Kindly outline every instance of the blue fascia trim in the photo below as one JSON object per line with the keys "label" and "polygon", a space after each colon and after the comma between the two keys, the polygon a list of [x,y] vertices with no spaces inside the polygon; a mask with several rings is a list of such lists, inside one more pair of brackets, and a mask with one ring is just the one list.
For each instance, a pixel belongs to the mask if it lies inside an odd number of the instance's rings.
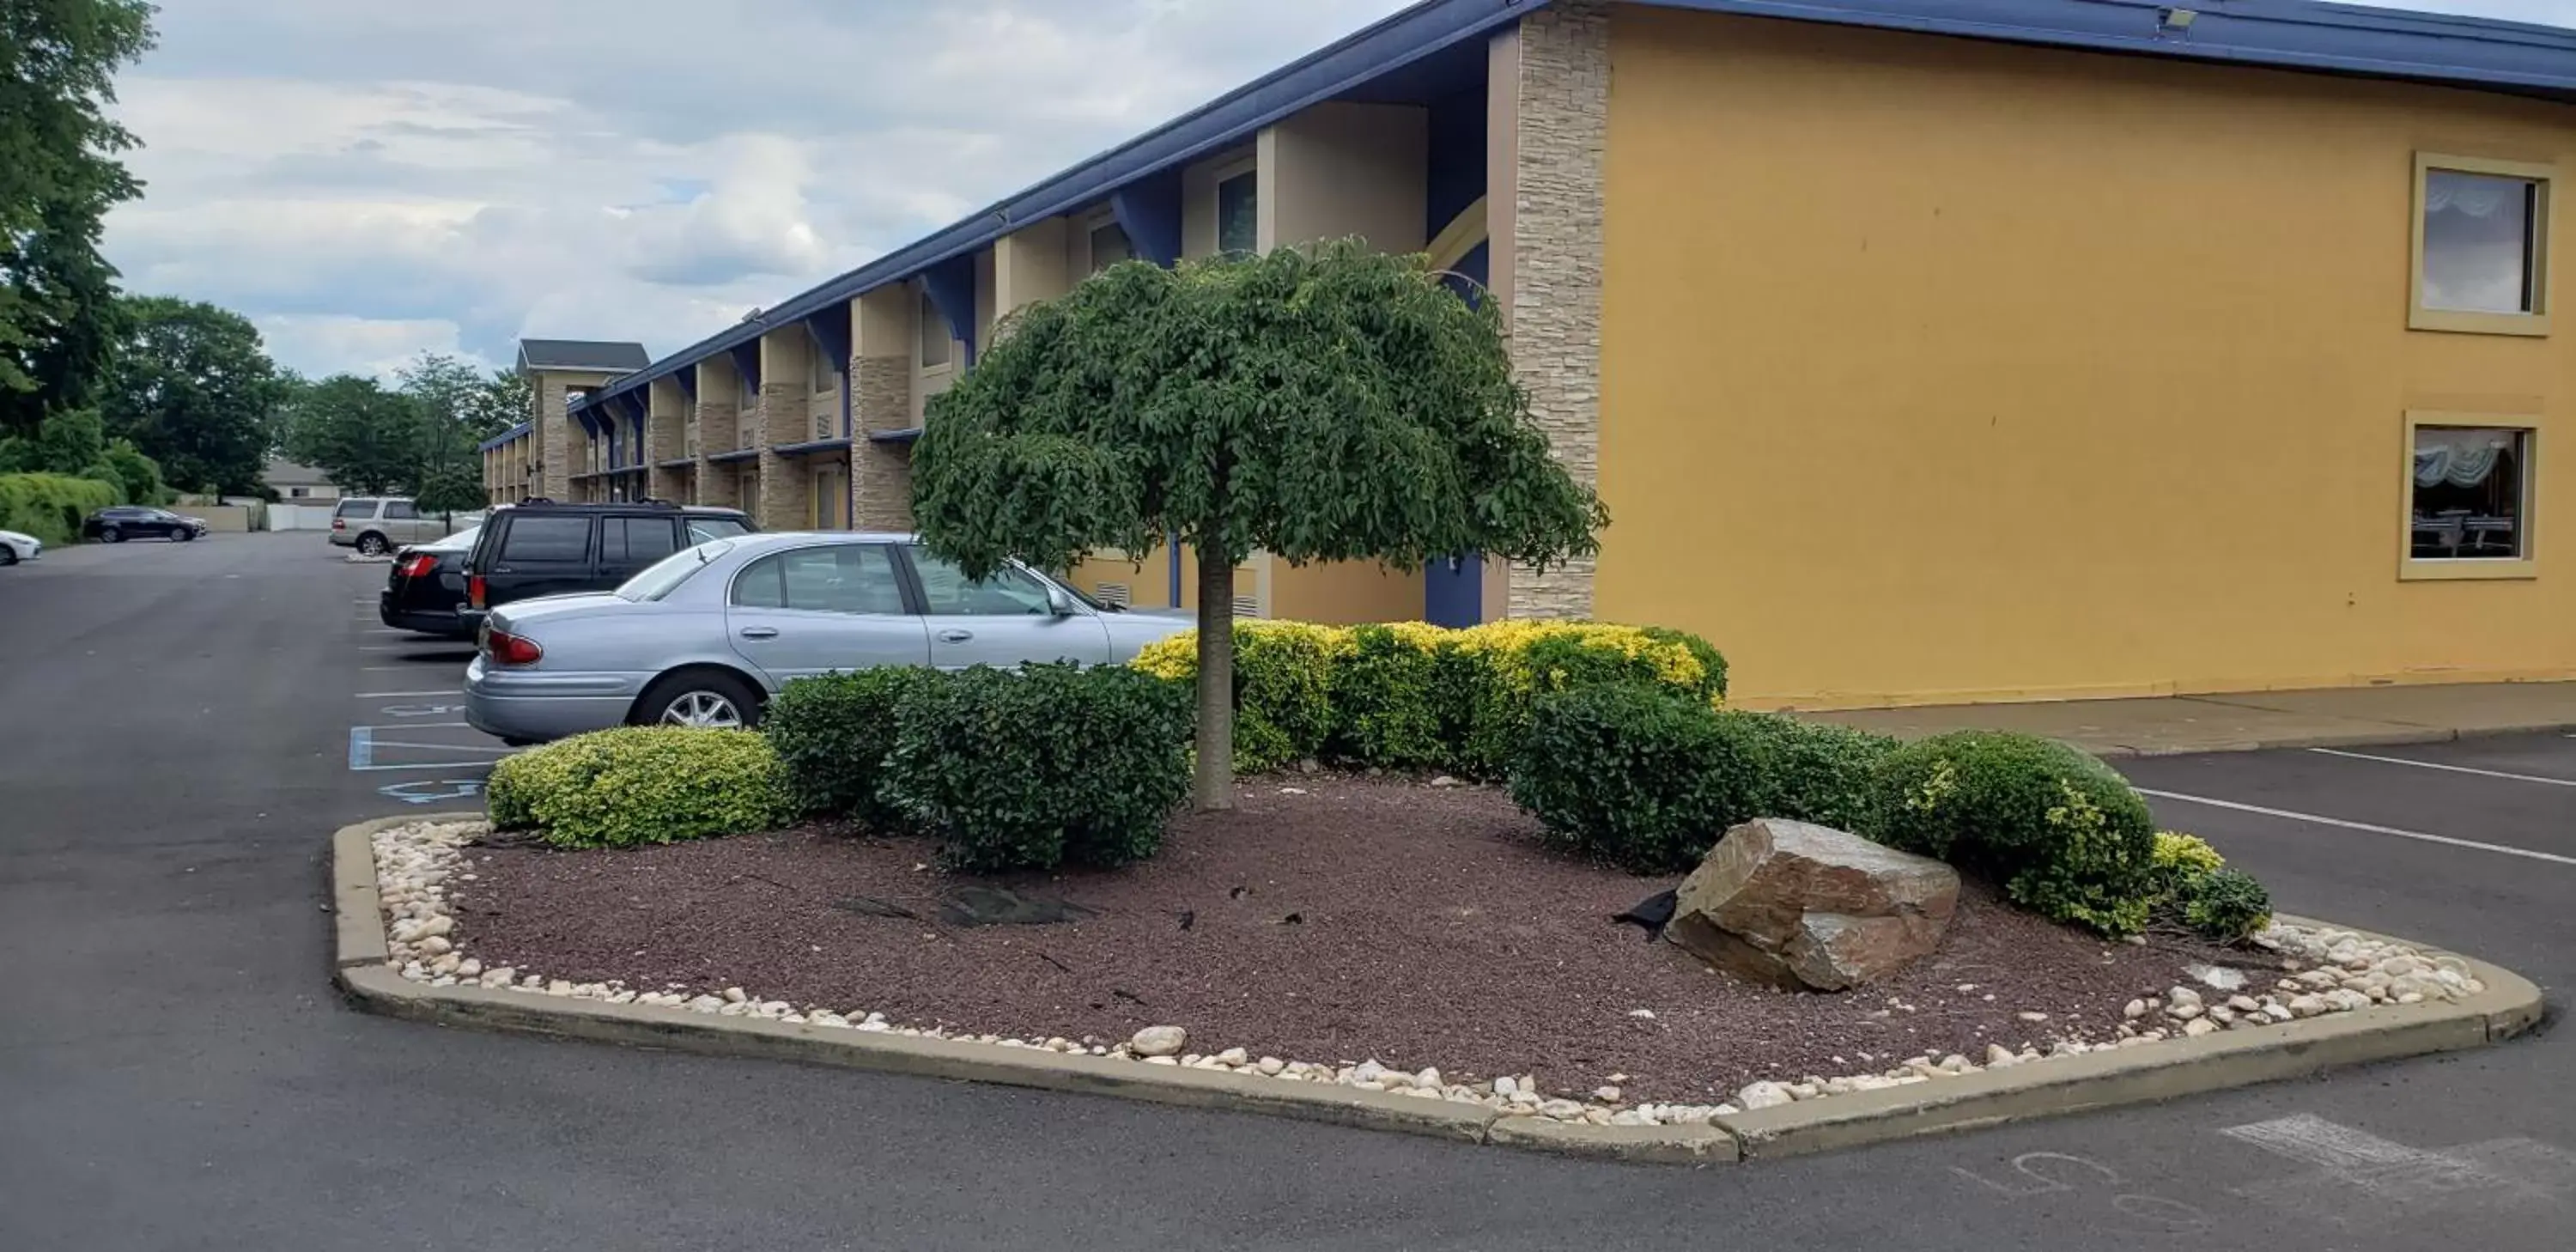
{"label": "blue fascia trim", "polygon": [[1174,167],[1146,177],[1119,189],[1111,196],[1111,210],[1137,257],[1166,268],[1175,265],[1181,256],[1183,229],[1183,195],[1180,169]]}
{"label": "blue fascia trim", "polygon": [[490,451],[527,436],[533,429],[533,423],[522,422],[495,436],[481,442],[478,447],[478,451]]}
{"label": "blue fascia trim", "polygon": [[964,347],[964,367],[971,369],[975,355],[976,279],[974,255],[964,253],[929,269],[922,275],[929,298],[951,330],[951,336]]}
{"label": "blue fascia trim", "polygon": [[757,335],[765,328],[805,317],[815,310],[916,275],[949,258],[974,252],[1027,223],[1097,205],[1128,183],[1242,143],[1268,125],[1468,39],[1480,37],[1544,6],[1547,0],[1426,0],[1257,80],[1140,137],[1031,186],[944,229],[779,305],[758,321],[730,327],[611,384],[613,390],[641,386]]}
{"label": "blue fascia trim", "polygon": [[736,449],[723,452],[708,454],[704,459],[712,463],[731,463],[754,459],[759,455],[759,449]]}
{"label": "blue fascia trim", "polygon": [[751,393],[756,396],[762,384],[759,339],[756,333],[747,341],[731,345],[726,350],[739,376],[747,385]]}
{"label": "blue fascia trim", "polygon": [[687,403],[694,404],[698,398],[698,386],[694,363],[672,371],[668,376],[681,388]]}
{"label": "blue fascia trim", "polygon": [[657,463],[658,468],[670,470],[693,469],[696,463],[694,458],[677,458],[662,461]]}
{"label": "blue fascia trim", "polygon": [[776,446],[771,450],[783,456],[796,456],[827,452],[848,450],[852,445],[852,440],[845,438],[836,438]]}
{"label": "blue fascia trim", "polygon": [[885,444],[907,444],[917,441],[924,431],[921,427],[904,428],[872,432],[866,436],[870,442]]}
{"label": "blue fascia trim", "polygon": [[[2576,95],[2576,31],[2492,20],[2283,0],[2183,0],[1640,0],[1660,7],[2182,58],[2245,63]],[[2197,10],[2187,30],[2164,30],[2165,12],[2176,7]]]}

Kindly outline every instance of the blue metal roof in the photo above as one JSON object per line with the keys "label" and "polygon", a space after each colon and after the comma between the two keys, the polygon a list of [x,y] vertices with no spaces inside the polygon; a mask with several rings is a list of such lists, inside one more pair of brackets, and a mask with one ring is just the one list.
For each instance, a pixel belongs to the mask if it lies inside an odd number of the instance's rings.
{"label": "blue metal roof", "polygon": [[533,427],[532,423],[523,422],[479,444],[478,451],[488,451],[514,441],[529,434]]}
{"label": "blue metal roof", "polygon": [[[2064,47],[2316,70],[2452,84],[2576,101],[2576,30],[2495,20],[2295,0],[1631,0],[1653,6]],[[1121,187],[1248,141],[1262,128],[1322,101],[1365,91],[1400,71],[1543,8],[1548,0],[1426,0],[1165,125],[987,207],[974,215],[591,392],[575,408],[630,392],[862,294],[980,249],[1023,225],[1097,204]]]}

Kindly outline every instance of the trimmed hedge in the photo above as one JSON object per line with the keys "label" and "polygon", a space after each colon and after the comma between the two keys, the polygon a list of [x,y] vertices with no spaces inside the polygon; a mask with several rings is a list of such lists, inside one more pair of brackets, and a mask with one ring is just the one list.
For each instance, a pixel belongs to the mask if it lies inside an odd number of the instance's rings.
{"label": "trimmed hedge", "polygon": [[[1725,662],[1713,645],[1683,632],[1609,624],[1512,620],[1453,630],[1414,623],[1346,628],[1259,620],[1236,623],[1237,770],[1251,774],[1312,757],[1396,770],[1441,769],[1486,781],[1505,778],[1524,743],[1538,699],[1549,693],[1611,683],[1648,684],[1705,707],[1719,701],[1725,692]],[[1187,681],[1196,678],[1196,632],[1185,632],[1147,646],[1131,664],[1161,677]]]}
{"label": "trimmed hedge", "polygon": [[119,503],[119,487],[99,479],[43,473],[0,474],[0,528],[28,533],[51,548],[76,543],[82,522],[92,512]]}
{"label": "trimmed hedge", "polygon": [[889,666],[790,681],[765,707],[761,729],[779,756],[787,795],[801,813],[845,817],[870,828],[890,831],[902,825],[902,810],[881,795],[884,763],[896,745],[901,706],[917,692],[941,679],[941,671],[913,667]]}
{"label": "trimmed hedge", "polygon": [[901,703],[894,747],[884,761],[884,799],[942,842],[941,860],[953,868],[982,871],[1047,870],[1065,862],[1103,866],[1139,861],[1157,852],[1169,817],[1189,793],[1191,710],[1187,688],[1130,668],[1032,664],[1013,671],[981,667],[939,677],[912,689]]}
{"label": "trimmed hedge", "polygon": [[2132,934],[2147,924],[2154,902],[2154,829],[2146,804],[2121,777],[2098,760],[2062,744],[2035,736],[1965,730],[1934,737],[1889,751],[1874,770],[1871,836],[1894,847],[1934,857],[2001,884],[2011,899],[2045,916],[2112,935]]}
{"label": "trimmed hedge", "polygon": [[1612,683],[1539,696],[1509,785],[1514,801],[1539,819],[1549,842],[1564,850],[1640,874],[1678,873],[1694,866],[1732,825],[1757,815],[1754,800],[1764,787],[1754,749],[1762,742],[1707,708],[1663,690],[1635,683]]}
{"label": "trimmed hedge", "polygon": [[1715,714],[1741,742],[1760,781],[1752,806],[1757,815],[1790,818],[1855,833],[1866,832],[1872,825],[1874,774],[1880,762],[1900,745],[1894,738],[1830,724],[1807,722],[1775,714],[1723,710]]}
{"label": "trimmed hedge", "polygon": [[757,733],[657,726],[620,728],[580,735],[507,757],[495,765],[487,783],[487,812],[498,829],[536,831],[549,843],[564,848],[627,847],[770,829],[792,817],[777,757],[767,740]]}

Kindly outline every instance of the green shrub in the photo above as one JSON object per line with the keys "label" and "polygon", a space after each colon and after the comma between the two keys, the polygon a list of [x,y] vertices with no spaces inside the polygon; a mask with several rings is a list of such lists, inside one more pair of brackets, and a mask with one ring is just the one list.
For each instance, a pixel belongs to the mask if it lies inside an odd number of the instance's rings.
{"label": "green shrub", "polygon": [[629,727],[581,735],[510,756],[496,764],[487,783],[487,810],[496,828],[535,830],[554,846],[572,848],[632,846],[770,829],[792,817],[775,752],[759,733],[666,727]]}
{"label": "green shrub", "polygon": [[82,522],[90,513],[119,503],[117,486],[94,479],[46,473],[0,474],[0,528],[28,533],[52,548],[76,542]]}
{"label": "green shrub", "polygon": [[2055,920],[2079,923],[2113,936],[2132,933],[2145,926],[2155,898],[2151,863],[2154,829],[2145,803],[2116,773],[2090,756],[2050,740],[2024,735],[1968,730],[1939,736],[1889,751],[1874,772],[1870,835],[1892,846],[1941,859],[2002,884],[2011,899]]}
{"label": "green shrub", "polygon": [[2183,923],[2206,938],[2223,942],[2239,942],[2267,926],[2271,920],[2271,905],[2267,892],[2255,878],[2239,870],[2220,868],[2191,879],[2177,898]]}
{"label": "green shrub", "polygon": [[1144,859],[1158,850],[1166,821],[1189,791],[1190,696],[1186,686],[1131,668],[1030,665],[1015,671],[978,667],[915,689],[905,702],[884,778],[887,798],[942,842],[942,860],[954,868],[984,871],[1047,869],[1064,862],[1109,866]]}
{"label": "green shrub", "polygon": [[873,829],[892,830],[901,824],[901,811],[881,794],[884,763],[897,741],[899,709],[913,693],[946,677],[941,671],[918,667],[890,666],[790,681],[765,707],[761,730],[779,755],[787,794],[801,813],[843,816]]}
{"label": "green shrub", "polygon": [[1758,742],[1727,724],[1709,707],[1639,683],[1612,683],[1539,696],[1528,733],[1509,777],[1514,802],[1538,818],[1549,841],[1560,848],[1641,874],[1679,872],[1695,865],[1731,825],[1756,815],[1753,802],[1762,785],[1752,750]]}
{"label": "green shrub", "polygon": [[[1454,630],[1413,623],[1343,628],[1274,621],[1237,622],[1236,769],[1244,774],[1274,769],[1317,755],[1346,763],[1400,770],[1441,769],[1489,781],[1505,777],[1527,731],[1536,700],[1547,693],[1612,682],[1635,682],[1661,688],[1697,703],[1713,704],[1724,694],[1725,661],[1710,644],[1682,632],[1597,623],[1513,620]],[[1195,633],[1184,632],[1146,646],[1130,664],[1167,679],[1195,679]]]}
{"label": "green shrub", "polygon": [[1776,714],[1727,710],[1716,714],[1729,732],[1745,740],[1745,752],[1757,759],[1761,784],[1753,805],[1758,815],[1788,818],[1857,833],[1869,829],[1875,769],[1899,744],[1890,737],[1830,724],[1807,722]]}
{"label": "green shrub", "polygon": [[1437,629],[1416,624],[1364,625],[1350,628],[1348,648],[1331,677],[1333,757],[1391,770],[1431,770],[1450,763],[1450,744],[1464,717],[1445,713],[1442,692],[1444,669]]}

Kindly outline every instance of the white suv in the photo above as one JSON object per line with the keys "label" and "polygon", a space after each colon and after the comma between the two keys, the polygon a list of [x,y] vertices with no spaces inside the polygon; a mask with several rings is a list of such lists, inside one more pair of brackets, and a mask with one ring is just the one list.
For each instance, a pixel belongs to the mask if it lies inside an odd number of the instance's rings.
{"label": "white suv", "polygon": [[383,498],[346,498],[337,503],[328,539],[335,546],[353,546],[362,554],[379,555],[401,546],[434,540],[481,523],[484,512],[458,513],[447,519],[421,513],[410,498],[399,497]]}

